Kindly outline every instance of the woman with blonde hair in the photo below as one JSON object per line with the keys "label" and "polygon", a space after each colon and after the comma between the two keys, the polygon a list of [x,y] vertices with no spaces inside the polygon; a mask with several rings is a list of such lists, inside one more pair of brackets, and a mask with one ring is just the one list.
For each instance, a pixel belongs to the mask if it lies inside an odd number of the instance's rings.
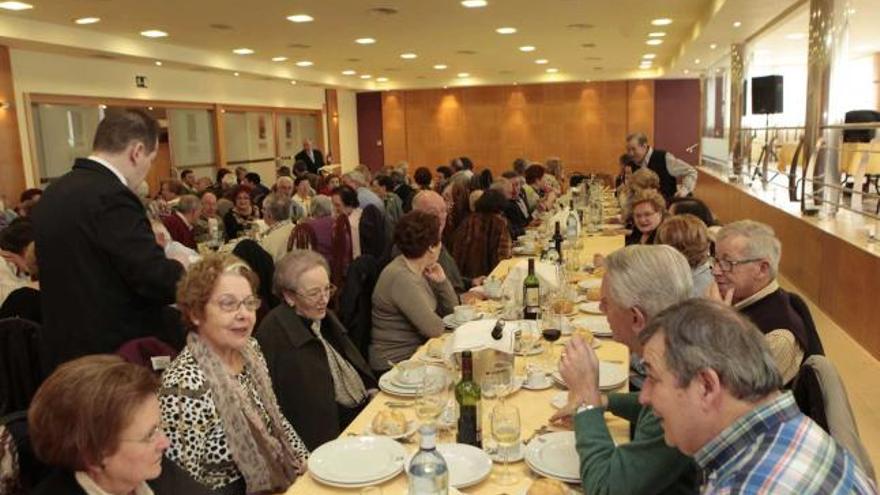
{"label": "woman with blonde hair", "polygon": [[666,203],[663,197],[657,190],[651,189],[646,189],[636,193],[632,200],[632,207],[633,229],[631,234],[626,237],[624,245],[639,244],[653,244],[656,230],[662,222],[666,214]]}

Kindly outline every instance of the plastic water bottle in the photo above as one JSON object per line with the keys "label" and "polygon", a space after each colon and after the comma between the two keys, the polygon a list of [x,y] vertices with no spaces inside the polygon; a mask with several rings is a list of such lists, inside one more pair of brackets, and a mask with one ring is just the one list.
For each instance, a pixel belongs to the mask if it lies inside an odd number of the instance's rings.
{"label": "plastic water bottle", "polygon": [[446,462],[442,456],[436,449],[436,431],[434,427],[429,425],[423,425],[420,429],[420,449],[412,459],[408,469],[408,480],[409,484],[408,495],[446,495],[448,491],[448,470]]}

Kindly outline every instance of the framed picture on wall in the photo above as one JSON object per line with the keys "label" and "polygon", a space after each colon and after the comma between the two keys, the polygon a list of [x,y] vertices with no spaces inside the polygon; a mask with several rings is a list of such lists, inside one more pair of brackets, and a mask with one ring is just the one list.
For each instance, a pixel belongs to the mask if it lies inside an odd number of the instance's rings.
{"label": "framed picture on wall", "polygon": [[286,117],[284,118],[285,124],[285,138],[288,139],[292,139],[293,137],[293,123],[291,118],[290,117]]}
{"label": "framed picture on wall", "polygon": [[261,115],[258,118],[258,140],[263,141],[267,139],[267,135],[266,122],[265,116]]}

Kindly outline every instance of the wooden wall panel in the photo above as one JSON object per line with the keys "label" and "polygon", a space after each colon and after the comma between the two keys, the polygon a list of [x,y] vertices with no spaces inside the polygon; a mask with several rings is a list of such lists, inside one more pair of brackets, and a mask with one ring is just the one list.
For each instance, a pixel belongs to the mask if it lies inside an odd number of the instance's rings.
{"label": "wooden wall panel", "polygon": [[358,150],[361,163],[367,166],[372,170],[380,170],[384,163],[384,144],[381,94],[376,92],[356,94],[357,103]]}
{"label": "wooden wall panel", "polygon": [[876,358],[880,359],[880,332],[877,333],[876,294],[880,293],[880,257],[818,227],[810,221],[771,205],[737,186],[728,184],[711,174],[701,170],[696,195],[706,202],[723,224],[742,219],[758,220],[773,227],[782,244],[781,273],[804,295],[813,301],[839,326]]}
{"label": "wooden wall panel", "polygon": [[338,104],[337,90],[333,89],[325,89],[325,96],[327,115],[327,132],[329,144],[325,150],[325,156],[329,150],[332,154],[332,163],[337,164],[342,162],[340,139],[339,115]]}
{"label": "wooden wall panel", "polygon": [[700,105],[701,101],[699,80],[693,79],[665,79],[655,81],[654,90],[654,136],[652,140],[658,148],[669,151],[679,158],[696,165],[699,161],[699,148],[693,148],[691,153],[686,152],[688,148],[695,144],[700,142],[700,122],[701,116]]}
{"label": "wooden wall panel", "polygon": [[0,194],[6,198],[6,205],[11,207],[17,205],[21,193],[26,187],[18,122],[15,106],[15,94],[8,46],[0,46],[0,103],[4,104],[0,111]]}
{"label": "wooden wall panel", "polygon": [[541,162],[552,156],[561,157],[568,171],[603,172],[616,173],[618,156],[624,151],[624,137],[633,124],[653,134],[653,81],[641,81],[631,85],[626,81],[578,83],[401,91],[383,93],[383,132],[385,139],[385,162],[389,164],[406,158],[412,167],[445,165],[452,157],[469,156],[478,168],[489,167],[497,174],[509,169],[514,159],[522,157]]}

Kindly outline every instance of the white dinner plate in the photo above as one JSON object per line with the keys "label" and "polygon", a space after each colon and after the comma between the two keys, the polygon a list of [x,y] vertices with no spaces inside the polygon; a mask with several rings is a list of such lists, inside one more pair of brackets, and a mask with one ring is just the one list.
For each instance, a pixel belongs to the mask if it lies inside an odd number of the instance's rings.
{"label": "white dinner plate", "polygon": [[579,457],[575,448],[575,435],[573,431],[554,432],[538,436],[532,439],[526,447],[525,458],[527,464],[531,469],[539,474],[565,482],[572,483],[579,483]]}
{"label": "white dinner plate", "polygon": [[577,283],[578,287],[584,290],[593,289],[597,289],[601,287],[602,282],[602,278],[587,278]]}
{"label": "white dinner plate", "polygon": [[418,388],[406,388],[397,386],[393,381],[393,375],[397,372],[392,369],[381,376],[379,380],[379,389],[391,395],[406,397],[415,397],[418,392]]}
{"label": "white dinner plate", "polygon": [[596,337],[610,337],[614,335],[605,315],[589,315],[587,316],[581,316],[573,319],[570,326],[588,328]]}
{"label": "white dinner plate", "polygon": [[479,313],[471,320],[465,321],[460,321],[456,318],[454,313],[450,313],[442,318],[445,328],[450,329],[455,329],[469,321],[473,321],[478,320],[482,318],[483,314]]}
{"label": "white dinner plate", "polygon": [[393,473],[385,477],[376,480],[358,483],[344,483],[334,482],[322,479],[311,472],[309,472],[310,476],[318,482],[325,485],[335,487],[347,489],[365,488],[371,486],[378,485],[394,478],[400,474],[400,472]]}
{"label": "white dinner plate", "polygon": [[[484,480],[490,475],[492,468],[492,460],[487,453],[476,447],[465,444],[437,444],[437,449],[446,462],[449,475],[449,487],[462,488],[474,485]],[[411,455],[406,462],[407,468],[412,457]]]}
{"label": "white dinner plate", "polygon": [[[599,389],[603,391],[618,389],[628,378],[628,370],[624,368],[621,364],[600,361],[599,374]],[[567,387],[558,369],[551,374],[552,379],[561,386]]]}
{"label": "white dinner plate", "polygon": [[591,314],[600,315],[604,314],[601,310],[599,301],[592,301],[577,305],[577,309],[582,312]]}
{"label": "white dinner plate", "polygon": [[389,479],[402,471],[406,457],[406,451],[400,443],[387,437],[363,436],[359,437],[342,437],[324,444],[313,451],[308,460],[308,468],[317,480],[330,484],[350,486],[358,484],[373,483],[383,479]]}
{"label": "white dinner plate", "polygon": [[399,440],[407,438],[413,435],[418,430],[420,425],[418,421],[412,420],[407,421],[406,431],[399,435],[384,435],[379,433],[373,432],[371,424],[364,430],[364,435],[369,436],[380,436],[390,438],[395,440]]}
{"label": "white dinner plate", "polygon": [[524,459],[525,446],[521,441],[518,444],[511,447],[496,447],[490,450],[488,453],[491,459],[495,462],[501,464],[506,462],[511,463],[518,462]]}

